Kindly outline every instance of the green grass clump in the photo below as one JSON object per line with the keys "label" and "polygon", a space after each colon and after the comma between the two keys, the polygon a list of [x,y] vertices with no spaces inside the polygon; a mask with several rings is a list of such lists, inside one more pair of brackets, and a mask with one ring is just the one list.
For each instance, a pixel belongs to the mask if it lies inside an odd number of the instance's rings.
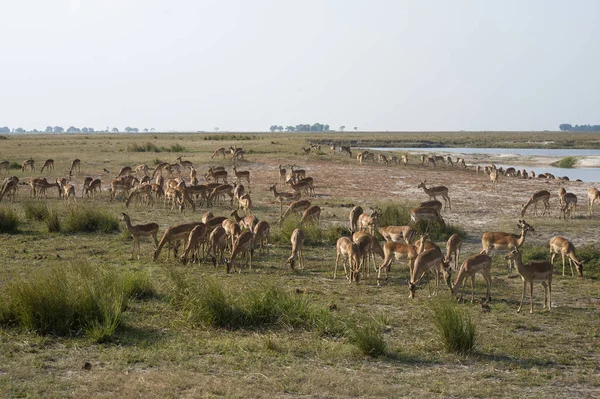
{"label": "green grass clump", "polygon": [[127,145],[127,151],[130,152],[162,152],[162,149],[150,142],[146,142],[144,145],[140,145],[136,143],[132,143]]}
{"label": "green grass clump", "polygon": [[50,208],[47,216],[44,221],[46,225],[47,231],[51,233],[54,232],[60,232],[61,230],[61,224],[56,210],[52,208]]}
{"label": "green grass clump", "polygon": [[30,220],[39,221],[44,221],[48,217],[49,213],[49,208],[45,203],[36,201],[28,201],[23,204],[23,207],[26,219]]}
{"label": "green grass clump", "polygon": [[104,269],[87,264],[78,263],[76,264],[58,264],[42,270],[36,270],[29,274],[7,283],[3,288],[0,304],[0,324],[18,326],[38,334],[66,336],[83,334],[88,336],[97,342],[103,342],[111,337],[121,322],[121,315],[126,306],[127,298],[120,274],[113,269]]}
{"label": "green grass clump", "polygon": [[434,241],[446,241],[450,236],[454,234],[458,234],[462,239],[465,239],[467,235],[465,231],[460,227],[451,224],[447,224],[443,226],[435,222],[430,222],[425,220],[421,220],[412,227],[420,234],[424,234],[427,233],[430,239]]}
{"label": "green grass clump", "polygon": [[171,152],[175,152],[177,153],[186,151],[185,147],[179,144],[174,144],[170,146],[170,148],[166,151]]}
{"label": "green grass clump", "polygon": [[6,207],[0,207],[0,233],[18,233],[21,221],[17,213],[13,209]]}
{"label": "green grass clump", "polygon": [[550,254],[548,246],[544,246],[525,244],[518,249],[521,253],[523,263],[527,263],[531,261],[537,261],[550,260]]}
{"label": "green grass clump", "polygon": [[333,334],[336,330],[335,324],[327,309],[314,304],[310,297],[306,295],[294,295],[274,286],[265,286],[245,293],[241,295],[237,292],[233,294],[227,291],[221,283],[213,279],[206,279],[200,282],[193,281],[188,277],[173,271],[169,271],[174,283],[173,302],[187,314],[189,320],[191,324],[230,329],[267,329],[280,328],[314,330],[324,333]]}
{"label": "green grass clump", "polygon": [[226,141],[238,141],[251,140],[254,138],[253,137],[246,135],[224,134],[212,134],[204,137],[204,140]]}
{"label": "green grass clump", "polygon": [[126,272],[121,277],[125,295],[129,298],[137,299],[150,298],[156,296],[156,292],[149,274],[145,271],[141,272]]}
{"label": "green grass clump", "polygon": [[9,165],[9,169],[14,170],[18,170],[22,169],[22,165],[16,162],[11,162]]}
{"label": "green grass clump", "polygon": [[574,168],[577,162],[577,158],[575,157],[566,157],[552,164],[552,166],[556,166],[562,168]]}
{"label": "green grass clump", "polygon": [[576,255],[579,260],[583,263],[583,270],[584,276],[596,277],[600,276],[600,250],[595,247],[590,245],[586,245],[578,248],[576,248]]}
{"label": "green grass clump", "polygon": [[119,224],[118,220],[114,215],[102,210],[85,207],[80,208],[78,207],[70,210],[63,222],[63,231],[67,233],[92,233],[96,232],[103,233],[111,233],[119,230]]}
{"label": "green grass clump", "polygon": [[373,357],[377,357],[385,355],[387,351],[387,345],[383,333],[383,329],[380,322],[374,319],[371,319],[363,323],[358,324],[351,328],[349,332],[349,341],[359,348],[364,355]]}
{"label": "green grass clump", "polygon": [[301,228],[301,229],[305,235],[304,245],[318,245],[323,243],[324,233],[322,229],[315,223],[306,223],[301,226],[300,222],[301,218],[299,215],[293,214],[288,217],[280,224],[279,228],[273,229],[272,228],[271,239],[274,243],[283,244],[289,244],[293,231],[297,228]]}
{"label": "green grass clump", "polygon": [[473,351],[476,341],[476,327],[467,311],[458,306],[453,300],[440,300],[432,301],[430,308],[433,320],[438,332],[440,339],[448,352],[464,354]]}
{"label": "green grass clump", "polygon": [[402,204],[396,204],[392,205],[387,205],[381,208],[380,212],[379,221],[381,226],[399,226],[408,225],[411,220],[410,215],[410,207]]}
{"label": "green grass clump", "polygon": [[324,230],[322,234],[323,240],[326,243],[332,244],[336,244],[337,240],[342,237],[350,237],[350,233],[349,229],[345,226],[335,225],[337,226],[330,226]]}

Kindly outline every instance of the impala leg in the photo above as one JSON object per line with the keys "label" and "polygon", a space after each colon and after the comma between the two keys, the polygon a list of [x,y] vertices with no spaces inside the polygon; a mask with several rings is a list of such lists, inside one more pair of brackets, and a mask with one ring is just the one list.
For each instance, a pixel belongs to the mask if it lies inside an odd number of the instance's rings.
{"label": "impala leg", "polygon": [[[547,306],[547,299],[548,301],[547,295],[548,287],[546,282],[544,281],[542,281],[542,284],[544,288],[544,304],[543,308],[546,308]],[[549,307],[548,308],[549,310]]]}
{"label": "impala leg", "polygon": [[[565,275],[565,253],[563,252],[561,252],[562,260],[562,267],[563,265],[562,273],[563,278]],[[569,264],[570,262],[570,257],[569,259]],[[572,268],[571,266],[571,270],[572,272]]]}
{"label": "impala leg", "polygon": [[517,313],[520,313],[524,299],[526,288],[527,281],[523,280],[523,285],[522,296],[519,308],[518,307]]}
{"label": "impala leg", "polygon": [[486,280],[486,300],[488,303],[491,299],[490,292],[491,284],[492,280],[491,275],[489,271],[484,272],[484,276]]}
{"label": "impala leg", "polygon": [[472,294],[471,303],[475,302],[474,301],[474,289],[475,279],[475,275],[474,273],[471,277],[471,282]]}
{"label": "impala leg", "polygon": [[529,284],[530,290],[530,312],[532,315],[533,311],[533,282],[532,280]]}

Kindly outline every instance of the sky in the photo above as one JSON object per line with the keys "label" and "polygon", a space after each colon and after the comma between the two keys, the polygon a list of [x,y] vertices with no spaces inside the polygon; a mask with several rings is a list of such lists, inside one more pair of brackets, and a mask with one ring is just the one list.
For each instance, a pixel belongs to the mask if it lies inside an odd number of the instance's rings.
{"label": "sky", "polygon": [[559,124],[600,124],[598,97],[600,93],[600,2],[593,0],[413,0],[71,0],[1,0],[0,5],[0,126],[44,129],[48,125],[122,129],[127,126],[172,131],[265,131],[272,125],[327,124],[333,129],[358,127],[360,131],[557,130]]}

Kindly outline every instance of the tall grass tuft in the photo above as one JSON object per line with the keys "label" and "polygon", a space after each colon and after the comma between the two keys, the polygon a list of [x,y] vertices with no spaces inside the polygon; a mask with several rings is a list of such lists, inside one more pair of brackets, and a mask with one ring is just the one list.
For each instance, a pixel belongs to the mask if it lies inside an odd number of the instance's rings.
{"label": "tall grass tuft", "polygon": [[0,233],[8,233],[12,234],[18,232],[21,221],[17,213],[13,209],[6,207],[0,207]]}
{"label": "tall grass tuft", "polygon": [[126,296],[133,299],[142,299],[155,297],[157,294],[149,274],[145,271],[141,272],[125,272],[121,277],[124,291]]}
{"label": "tall grass tuft", "polygon": [[425,220],[421,220],[412,227],[420,234],[428,233],[430,239],[434,241],[445,241],[452,235],[456,233],[462,238],[466,238],[467,234],[461,227],[450,224],[447,224],[443,226],[435,222],[430,222]]}
{"label": "tall grass tuft", "polygon": [[9,166],[9,169],[14,170],[18,170],[22,169],[22,165],[16,162],[11,162]]}
{"label": "tall grass tuft", "polygon": [[380,212],[379,221],[381,226],[397,226],[408,225],[410,221],[410,207],[403,204],[396,204],[392,205],[387,205],[383,207],[380,207]]}
{"label": "tall grass tuft", "polygon": [[49,213],[49,208],[45,203],[37,201],[28,201],[23,204],[23,207],[26,219],[30,220],[39,221],[44,221],[48,217]]}
{"label": "tall grass tuft", "polygon": [[206,140],[225,141],[238,141],[251,140],[256,137],[254,137],[246,135],[224,134],[211,134],[206,136],[202,139]]}
{"label": "tall grass tuft", "polygon": [[96,232],[103,233],[111,233],[119,230],[119,224],[118,220],[114,215],[102,210],[86,207],[77,207],[70,210],[63,222],[63,231],[67,233],[92,233]]}
{"label": "tall grass tuft", "polygon": [[169,271],[174,283],[172,297],[173,303],[187,314],[188,319],[192,324],[229,329],[265,329],[280,328],[314,330],[324,334],[334,334],[339,333],[339,328],[326,308],[315,305],[309,296],[288,293],[275,286],[266,286],[247,292],[243,295],[228,293],[221,283],[213,279],[206,279],[200,282],[194,281],[179,272]]}
{"label": "tall grass tuft", "polygon": [[387,345],[383,333],[383,329],[381,323],[374,319],[369,319],[360,324],[357,324],[350,329],[349,334],[349,341],[359,348],[364,355],[375,357],[384,356],[387,352]]}
{"label": "tall grass tuft", "polygon": [[318,245],[323,242],[324,234],[321,228],[316,223],[306,223],[301,226],[300,221],[301,217],[295,214],[286,218],[278,227],[272,230],[271,238],[273,242],[281,244],[289,244],[293,231],[297,228],[301,228],[305,235],[305,245]]}
{"label": "tall grass tuft", "polygon": [[174,144],[170,146],[170,148],[166,151],[172,152],[177,152],[175,153],[184,152],[187,150],[182,145],[178,144]]}
{"label": "tall grass tuft", "polygon": [[45,221],[46,227],[48,232],[52,233],[53,232],[60,232],[61,230],[61,226],[60,219],[59,219],[57,211],[53,208],[49,208],[49,212],[47,216],[44,221]]}
{"label": "tall grass tuft", "polygon": [[476,341],[476,327],[466,310],[459,306],[454,301],[439,299],[430,303],[431,315],[441,340],[448,352],[453,353],[465,354],[473,351]]}
{"label": "tall grass tuft", "polygon": [[6,284],[0,296],[0,325],[15,325],[42,334],[65,336],[84,334],[97,342],[107,341],[121,323],[121,315],[127,304],[127,294],[120,274],[114,269],[105,269],[83,263],[57,264],[47,269],[34,271],[31,275],[21,277]]}

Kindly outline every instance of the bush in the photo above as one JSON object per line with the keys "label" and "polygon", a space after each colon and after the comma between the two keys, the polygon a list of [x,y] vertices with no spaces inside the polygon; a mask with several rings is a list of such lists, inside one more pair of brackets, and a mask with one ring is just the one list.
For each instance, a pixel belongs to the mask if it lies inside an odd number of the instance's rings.
{"label": "bush", "polygon": [[335,245],[338,239],[342,237],[350,237],[350,230],[345,226],[336,225],[338,226],[330,226],[322,232],[323,241],[326,243]]}
{"label": "bush", "polygon": [[302,227],[300,224],[300,216],[293,214],[288,217],[282,222],[278,228],[272,230],[271,238],[272,242],[280,244],[289,244],[293,231],[297,228],[301,228],[305,236],[305,245],[318,245],[322,243],[323,239],[323,232],[316,223],[305,223]]}
{"label": "bush", "polygon": [[441,340],[448,352],[455,353],[466,353],[470,352],[474,349],[476,338],[476,329],[475,325],[466,311],[458,306],[454,301],[439,299],[431,302],[430,306],[431,314]]}
{"label": "bush", "polygon": [[204,137],[204,140],[226,141],[238,141],[251,140],[254,138],[253,137],[246,135],[224,134],[212,134]]}
{"label": "bush", "polygon": [[22,165],[16,162],[11,162],[9,166],[9,169],[14,170],[20,170],[22,169]]}
{"label": "bush", "polygon": [[462,239],[465,239],[467,235],[465,231],[460,227],[449,224],[442,226],[438,223],[421,220],[413,226],[414,230],[421,234],[427,233],[430,239],[434,241],[446,241],[450,236],[454,234],[458,234]]}
{"label": "bush", "polygon": [[120,324],[122,311],[126,308],[127,298],[120,274],[113,269],[103,269],[87,264],[80,263],[76,264],[58,264],[47,269],[33,271],[33,275],[24,276],[9,283],[3,288],[0,304],[0,325],[15,325],[37,333],[64,336],[84,334],[101,343],[110,338]]}
{"label": "bush", "polygon": [[177,152],[175,153],[184,152],[186,151],[185,147],[184,147],[179,144],[173,144],[175,145],[171,145],[169,149],[166,151],[172,152]]}
{"label": "bush", "polygon": [[16,212],[12,209],[7,207],[0,207],[0,233],[8,233],[12,234],[18,232],[21,221],[19,217]]}
{"label": "bush", "polygon": [[387,205],[381,208],[379,220],[381,226],[400,226],[407,225],[411,222],[410,213],[410,208],[405,205],[401,204],[394,205]]}
{"label": "bush", "polygon": [[49,216],[49,211],[48,207],[45,203],[36,201],[28,201],[23,204],[24,211],[26,219],[30,220],[39,221],[43,221]]}
{"label": "bush", "polygon": [[556,162],[551,165],[556,166],[562,168],[574,168],[577,162],[577,158],[575,157],[566,157],[557,162]]}
{"label": "bush", "polygon": [[350,342],[357,346],[364,355],[375,357],[385,355],[387,351],[387,345],[384,338],[381,324],[373,318],[361,324],[357,324],[350,330],[349,335]]}
{"label": "bush", "polygon": [[64,220],[64,231],[68,233],[91,233],[95,232],[106,233],[111,233],[119,230],[119,223],[117,218],[113,215],[107,212],[91,208],[84,207],[82,208],[72,208]]}
{"label": "bush", "polygon": [[150,142],[147,142],[143,145],[139,145],[136,143],[132,143],[127,145],[127,151],[130,152],[161,152],[161,149],[154,144]]}

